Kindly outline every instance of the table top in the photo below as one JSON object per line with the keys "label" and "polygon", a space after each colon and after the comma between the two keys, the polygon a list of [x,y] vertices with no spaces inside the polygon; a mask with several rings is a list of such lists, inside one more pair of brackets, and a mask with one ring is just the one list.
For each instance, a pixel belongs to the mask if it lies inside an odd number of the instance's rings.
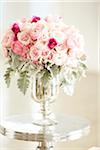
{"label": "table top", "polygon": [[43,126],[38,126],[33,124],[32,122],[32,118],[31,114],[23,114],[25,115],[21,115],[11,116],[7,118],[0,123],[0,133],[3,135],[7,136],[8,138],[20,140],[29,141],[34,141],[41,142],[45,140],[49,141],[53,141],[57,142],[58,141],[75,140],[81,138],[81,137],[86,135],[89,133],[90,129],[89,121],[86,119],[80,117],[74,116],[70,116],[63,114],[57,114],[56,117],[57,115],[58,124],[54,126],[47,126],[49,127]]}

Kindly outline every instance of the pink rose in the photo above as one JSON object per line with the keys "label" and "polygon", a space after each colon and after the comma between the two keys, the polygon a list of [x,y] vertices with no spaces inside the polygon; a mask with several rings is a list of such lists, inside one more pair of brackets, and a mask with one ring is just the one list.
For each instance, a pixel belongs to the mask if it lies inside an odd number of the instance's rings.
{"label": "pink rose", "polygon": [[33,16],[32,19],[31,23],[32,22],[38,22],[41,18],[37,16]]}
{"label": "pink rose", "polygon": [[36,30],[41,31],[43,30],[44,26],[42,23],[43,22],[37,22],[36,26],[35,27]]}
{"label": "pink rose", "polygon": [[49,50],[45,49],[42,51],[42,56],[45,57],[47,57],[49,53]]}
{"label": "pink rose", "polygon": [[56,40],[54,38],[50,38],[48,43],[48,47],[51,49],[53,49],[57,44]]}
{"label": "pink rose", "polygon": [[33,64],[38,65],[39,63],[39,61],[37,60],[33,60]]}
{"label": "pink rose", "polygon": [[2,42],[2,46],[5,48],[7,47],[11,47],[11,43],[13,42],[15,36],[13,32],[10,30],[9,30],[4,37]]}
{"label": "pink rose", "polygon": [[38,38],[40,33],[35,30],[32,29],[30,32],[30,36],[33,41],[37,40],[37,38]]}
{"label": "pink rose", "polygon": [[23,57],[25,56],[28,50],[27,47],[24,46],[21,42],[17,41],[16,41],[12,43],[12,50],[14,53]]}
{"label": "pink rose", "polygon": [[37,60],[38,62],[38,58],[39,59],[41,55],[41,51],[35,47],[33,45],[30,50],[30,56],[32,60],[36,62]]}
{"label": "pink rose", "polygon": [[38,24],[30,30],[30,36],[33,41],[34,41],[40,38],[40,36],[42,32],[43,26],[39,24]]}
{"label": "pink rose", "polygon": [[55,57],[56,57],[57,52],[55,50],[51,50],[48,56],[48,60],[49,60],[53,62]]}
{"label": "pink rose", "polygon": [[17,36],[19,41],[24,45],[29,45],[29,44],[31,40],[29,34],[27,32],[21,31],[23,32],[19,32]]}
{"label": "pink rose", "polygon": [[11,29],[12,29],[12,30],[15,34],[16,36],[19,31],[20,33],[20,29],[18,24],[16,23],[14,23]]}

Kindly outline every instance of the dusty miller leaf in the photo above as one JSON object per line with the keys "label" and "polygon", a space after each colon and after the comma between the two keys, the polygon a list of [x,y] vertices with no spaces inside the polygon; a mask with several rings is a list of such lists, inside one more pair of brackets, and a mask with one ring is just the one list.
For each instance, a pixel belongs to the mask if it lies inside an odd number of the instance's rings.
{"label": "dusty miller leaf", "polygon": [[29,85],[29,78],[28,71],[23,71],[25,72],[21,72],[19,76],[19,79],[17,81],[18,88],[19,88],[21,92],[25,95],[28,87]]}
{"label": "dusty miller leaf", "polygon": [[8,88],[10,85],[12,72],[14,72],[14,70],[13,69],[9,67],[9,69],[8,67],[4,75],[4,78]]}

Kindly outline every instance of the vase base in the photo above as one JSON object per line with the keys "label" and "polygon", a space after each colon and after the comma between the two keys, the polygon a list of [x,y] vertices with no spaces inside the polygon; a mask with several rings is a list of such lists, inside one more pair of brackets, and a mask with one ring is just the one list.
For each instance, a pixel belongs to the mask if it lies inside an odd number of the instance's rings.
{"label": "vase base", "polygon": [[40,112],[39,114],[34,114],[33,118],[33,122],[31,122],[35,125],[42,126],[53,126],[58,124],[58,120],[57,122],[55,115],[52,113],[49,115],[45,117],[41,116]]}
{"label": "vase base", "polygon": [[47,119],[41,120],[33,120],[33,122],[31,122],[35,125],[42,126],[53,126],[58,124],[58,122],[54,120],[49,119],[48,117]]}

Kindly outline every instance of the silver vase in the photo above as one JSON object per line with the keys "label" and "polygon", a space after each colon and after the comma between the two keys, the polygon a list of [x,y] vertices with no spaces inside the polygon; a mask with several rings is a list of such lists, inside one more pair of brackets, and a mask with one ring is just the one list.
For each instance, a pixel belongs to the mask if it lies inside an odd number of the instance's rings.
{"label": "silver vase", "polygon": [[58,75],[55,77],[54,77],[47,81],[45,79],[45,82],[43,81],[42,76],[38,73],[33,77],[32,90],[32,96],[33,100],[40,104],[40,110],[36,113],[34,114],[33,118],[33,122],[35,125],[44,126],[49,126],[56,125],[57,123],[56,118],[54,112],[53,114],[50,108],[50,104],[54,102],[57,95],[58,95],[59,91],[59,79]]}

